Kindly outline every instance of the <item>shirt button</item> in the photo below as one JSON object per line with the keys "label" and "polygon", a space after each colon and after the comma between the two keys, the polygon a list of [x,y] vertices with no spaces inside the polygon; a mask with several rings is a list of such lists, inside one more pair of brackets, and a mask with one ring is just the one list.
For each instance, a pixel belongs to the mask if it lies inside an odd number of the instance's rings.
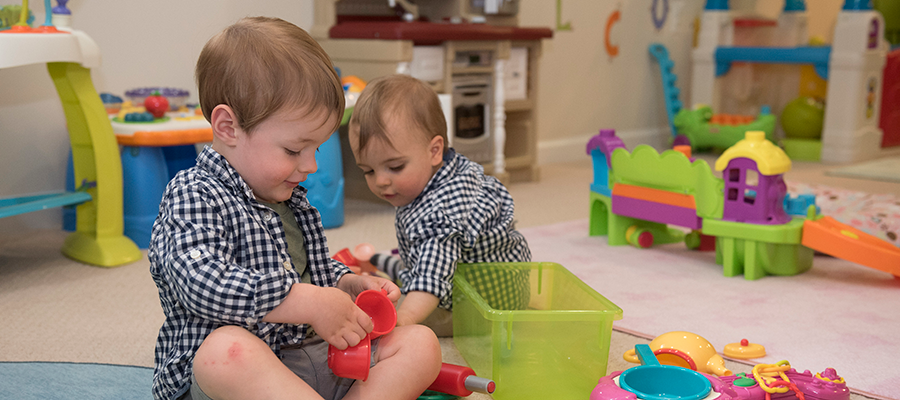
{"label": "shirt button", "polygon": [[190,252],[190,256],[192,259],[196,259],[200,258],[201,254],[202,253],[198,250],[195,249]]}
{"label": "shirt button", "polygon": [[290,261],[284,261],[283,264],[284,268],[289,271],[292,270],[292,265]]}
{"label": "shirt button", "polygon": [[248,326],[252,326],[254,323],[254,319],[250,317],[247,317],[245,320],[245,321]]}
{"label": "shirt button", "polygon": [[267,212],[264,216],[264,220],[267,221],[271,220],[272,216],[272,214]]}

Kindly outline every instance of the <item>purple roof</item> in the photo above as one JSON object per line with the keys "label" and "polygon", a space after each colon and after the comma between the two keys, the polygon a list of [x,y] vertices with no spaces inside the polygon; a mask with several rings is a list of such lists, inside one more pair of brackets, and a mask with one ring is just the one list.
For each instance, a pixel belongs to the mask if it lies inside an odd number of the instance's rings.
{"label": "purple roof", "polygon": [[617,148],[625,148],[625,146],[621,139],[616,136],[614,129],[601,129],[598,134],[592,137],[587,144],[586,151],[589,156],[594,149],[598,149],[606,155],[606,159],[608,166],[611,166],[610,154]]}

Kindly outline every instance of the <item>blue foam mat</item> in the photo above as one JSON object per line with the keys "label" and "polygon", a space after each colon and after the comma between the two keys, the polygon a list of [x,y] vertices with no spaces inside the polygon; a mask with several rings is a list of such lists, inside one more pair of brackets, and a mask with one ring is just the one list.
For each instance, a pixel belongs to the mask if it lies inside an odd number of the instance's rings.
{"label": "blue foam mat", "polygon": [[151,389],[153,373],[153,368],[107,364],[52,362],[0,362],[0,399],[19,399],[23,400],[42,399],[121,399],[125,400],[152,399]]}

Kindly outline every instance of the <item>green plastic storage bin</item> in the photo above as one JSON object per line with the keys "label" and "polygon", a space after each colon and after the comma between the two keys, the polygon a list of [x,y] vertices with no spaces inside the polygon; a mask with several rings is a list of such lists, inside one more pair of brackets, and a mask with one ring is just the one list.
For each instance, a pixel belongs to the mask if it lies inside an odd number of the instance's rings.
{"label": "green plastic storage bin", "polygon": [[454,343],[467,362],[479,376],[493,379],[496,383],[495,399],[555,399],[587,399],[600,378],[606,375],[612,322],[622,318],[622,310],[557,263],[504,263],[460,264],[454,278],[453,301],[453,319]]}

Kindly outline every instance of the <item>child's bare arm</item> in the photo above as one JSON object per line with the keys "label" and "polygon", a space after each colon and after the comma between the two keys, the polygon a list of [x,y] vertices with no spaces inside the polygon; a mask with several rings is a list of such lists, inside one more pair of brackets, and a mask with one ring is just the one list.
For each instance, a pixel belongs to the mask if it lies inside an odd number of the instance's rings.
{"label": "child's bare arm", "polygon": [[262,321],[275,323],[310,324],[325,341],[339,349],[357,345],[373,328],[373,323],[366,313],[356,306],[350,296],[340,289],[333,287],[321,287],[309,284],[294,284],[282,303],[276,307],[264,317]]}
{"label": "child's bare arm", "polygon": [[415,324],[420,323],[426,319],[437,307],[439,303],[439,298],[427,292],[419,291],[412,291],[407,294],[407,298],[403,301],[398,310],[398,326]]}

